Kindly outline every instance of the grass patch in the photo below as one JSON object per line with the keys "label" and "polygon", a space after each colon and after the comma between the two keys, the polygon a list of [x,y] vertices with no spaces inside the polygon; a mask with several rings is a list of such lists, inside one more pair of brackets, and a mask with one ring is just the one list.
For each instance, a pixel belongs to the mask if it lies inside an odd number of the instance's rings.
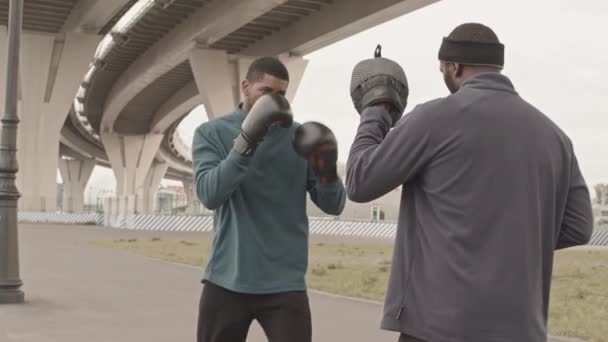
{"label": "grass patch", "polygon": [[[557,252],[555,260],[550,309],[549,330],[550,334],[555,335],[578,337],[591,342],[608,342],[608,273],[608,250],[595,250],[574,249]],[[342,243],[318,242],[310,245],[309,271],[307,275],[307,281],[310,288],[341,295],[383,301],[391,265],[392,246],[388,244],[374,243]],[[169,261],[204,267],[209,253],[210,240],[165,240],[155,237],[145,240],[132,238],[91,242],[97,246],[124,250],[137,254]]]}
{"label": "grass patch", "polygon": [[550,309],[549,331],[553,334],[578,337],[592,342],[608,341],[608,250],[591,250],[575,249],[561,251],[557,253],[555,258]]}
{"label": "grass patch", "polygon": [[[310,246],[309,272],[307,276],[308,287],[328,292],[355,297],[376,300],[382,300],[385,292],[390,262],[386,257],[387,252],[393,248],[387,244],[361,244],[325,243],[317,243]],[[379,269],[383,267],[387,268],[383,272]]]}
{"label": "grass patch", "polygon": [[123,239],[119,239],[111,241],[93,241],[92,244],[99,247],[114,248],[149,257],[156,258],[172,262],[187,264],[197,266],[205,265],[210,245],[208,241],[185,241],[163,240],[157,237],[149,239],[137,239],[133,238]]}

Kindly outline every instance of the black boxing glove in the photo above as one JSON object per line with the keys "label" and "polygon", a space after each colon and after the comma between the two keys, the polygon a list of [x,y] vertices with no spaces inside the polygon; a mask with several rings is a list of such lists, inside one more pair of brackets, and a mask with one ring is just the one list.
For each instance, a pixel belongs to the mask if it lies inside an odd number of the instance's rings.
{"label": "black boxing glove", "polygon": [[263,140],[267,134],[270,126],[276,124],[285,128],[290,127],[293,121],[293,115],[289,103],[286,98],[280,95],[262,95],[255,103],[250,110],[242,124],[240,134],[235,141],[233,148],[235,151],[244,156],[249,157],[253,155],[257,147]]}
{"label": "black boxing glove", "polygon": [[400,119],[407,105],[407,101],[409,93],[407,78],[401,66],[392,60],[381,57],[381,46],[378,45],[373,59],[367,59],[358,63],[353,70],[351,78],[351,84],[350,88],[351,98],[357,111],[361,114],[366,107],[378,105],[385,105],[389,111],[392,121],[392,127]]}
{"label": "black boxing glove", "polygon": [[293,146],[296,153],[302,157],[308,160],[320,183],[324,184],[333,182],[338,179],[337,170],[338,148],[336,139],[332,131],[326,126],[317,122],[306,122],[296,129],[293,140]]}

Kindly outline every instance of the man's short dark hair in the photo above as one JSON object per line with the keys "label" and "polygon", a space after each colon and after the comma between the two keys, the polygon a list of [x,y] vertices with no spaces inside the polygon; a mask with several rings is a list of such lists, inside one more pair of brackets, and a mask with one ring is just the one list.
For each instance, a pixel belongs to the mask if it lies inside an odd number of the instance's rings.
{"label": "man's short dark hair", "polygon": [[278,58],[272,57],[262,57],[253,61],[249,68],[247,73],[246,78],[249,82],[255,82],[260,80],[264,77],[264,73],[270,75],[282,80],[289,81],[289,74],[285,66]]}

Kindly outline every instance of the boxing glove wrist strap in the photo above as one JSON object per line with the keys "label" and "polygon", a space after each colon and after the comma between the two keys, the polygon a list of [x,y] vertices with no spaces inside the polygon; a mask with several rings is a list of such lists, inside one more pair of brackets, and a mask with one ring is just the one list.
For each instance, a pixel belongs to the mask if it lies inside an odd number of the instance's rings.
{"label": "boxing glove wrist strap", "polygon": [[257,147],[257,144],[249,142],[245,136],[244,137],[242,133],[235,139],[234,143],[233,148],[236,152],[245,157],[250,157],[254,154]]}

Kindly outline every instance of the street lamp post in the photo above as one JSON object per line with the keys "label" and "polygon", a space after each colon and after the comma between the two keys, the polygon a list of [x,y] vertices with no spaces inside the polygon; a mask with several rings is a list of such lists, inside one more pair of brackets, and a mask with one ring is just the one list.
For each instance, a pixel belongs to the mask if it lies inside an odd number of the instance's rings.
{"label": "street lamp post", "polygon": [[8,54],[6,62],[5,106],[3,115],[0,120],[0,304],[20,303],[24,302],[24,294],[21,290],[22,282],[19,275],[18,228],[17,208],[20,195],[16,186],[15,180],[18,169],[17,156],[17,129],[19,121],[17,113],[20,37],[22,27],[23,5],[23,0],[10,0],[10,8],[8,28]]}

